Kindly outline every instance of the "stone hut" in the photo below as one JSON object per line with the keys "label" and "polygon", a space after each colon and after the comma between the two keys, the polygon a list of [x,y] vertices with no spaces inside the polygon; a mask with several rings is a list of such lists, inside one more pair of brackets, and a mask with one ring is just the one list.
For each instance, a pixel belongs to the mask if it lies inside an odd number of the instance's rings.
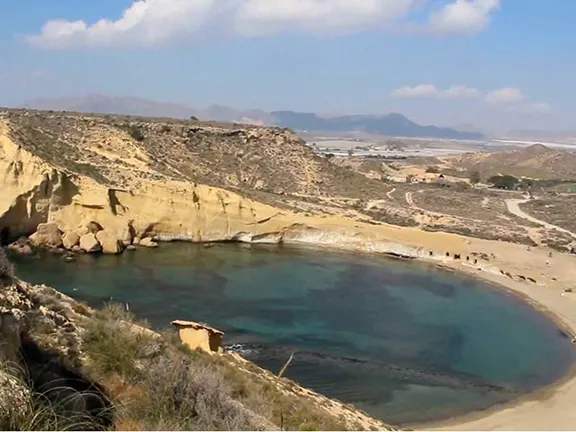
{"label": "stone hut", "polygon": [[221,353],[223,350],[222,345],[224,333],[205,324],[191,321],[178,320],[171,322],[171,325],[178,330],[181,341],[191,349],[193,350],[200,349],[209,353]]}

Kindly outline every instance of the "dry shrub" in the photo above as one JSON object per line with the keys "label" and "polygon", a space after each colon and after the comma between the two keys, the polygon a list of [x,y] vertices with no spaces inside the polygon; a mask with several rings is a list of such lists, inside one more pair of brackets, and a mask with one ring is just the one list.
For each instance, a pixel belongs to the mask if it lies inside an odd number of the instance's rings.
{"label": "dry shrub", "polygon": [[159,430],[233,430],[264,429],[267,423],[232,398],[230,387],[216,369],[207,365],[196,365],[188,359],[181,358],[177,360],[165,358],[160,358],[148,368],[142,382],[148,396],[132,405],[132,414],[137,414],[137,418],[142,418],[144,428]]}
{"label": "dry shrub", "polygon": [[132,378],[138,374],[138,369],[135,360],[143,357],[154,342],[149,334],[142,332],[131,332],[130,325],[133,315],[126,311],[120,305],[108,305],[102,310],[97,313],[95,319],[90,321],[87,325],[83,337],[83,347],[85,352],[91,360],[92,372],[101,378],[111,374],[117,374],[123,377]]}
{"label": "dry shrub", "polygon": [[115,426],[118,430],[267,430],[282,428],[286,430],[345,430],[349,425],[310,399],[290,393],[291,382],[271,375],[249,363],[244,364],[227,355],[212,355],[199,351],[192,351],[182,344],[175,332],[164,332],[160,339],[132,330],[126,325],[126,320],[133,320],[133,316],[121,306],[108,305],[104,310],[96,313],[94,321],[87,326],[83,343],[85,352],[89,359],[89,373],[105,386],[113,398],[116,411]]}
{"label": "dry shrub", "polygon": [[[62,431],[87,430],[101,430],[101,427],[93,417],[76,413],[72,415],[68,408],[70,400],[62,400],[58,403],[51,402],[46,395],[32,391],[24,379],[25,373],[20,367],[12,365],[11,367],[4,363],[0,363],[0,430]],[[75,397],[81,393],[72,391],[70,397]]]}

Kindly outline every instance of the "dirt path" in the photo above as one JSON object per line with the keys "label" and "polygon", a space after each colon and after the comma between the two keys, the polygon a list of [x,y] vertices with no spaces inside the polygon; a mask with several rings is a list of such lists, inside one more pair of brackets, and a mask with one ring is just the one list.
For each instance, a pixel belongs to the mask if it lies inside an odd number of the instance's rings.
{"label": "dirt path", "polygon": [[394,200],[394,197],[392,195],[396,190],[396,188],[394,188],[390,191],[386,193],[387,197],[391,200]]}
{"label": "dirt path", "polygon": [[416,207],[413,200],[413,192],[406,192],[405,197],[407,203],[412,207]]}
{"label": "dirt path", "polygon": [[526,213],[520,209],[520,205],[529,201],[525,199],[507,199],[505,201],[508,211],[514,215],[540,225],[548,229],[553,230],[557,230],[564,233],[568,234],[576,239],[576,234],[570,231],[552,224],[546,222],[538,219]]}

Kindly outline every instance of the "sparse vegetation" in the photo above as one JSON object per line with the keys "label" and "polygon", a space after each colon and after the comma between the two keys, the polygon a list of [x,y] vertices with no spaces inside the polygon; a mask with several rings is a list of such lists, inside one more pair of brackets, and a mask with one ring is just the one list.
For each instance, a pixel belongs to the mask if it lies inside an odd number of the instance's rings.
{"label": "sparse vegetation", "polygon": [[576,195],[567,195],[563,196],[549,196],[536,200],[532,200],[520,205],[521,209],[531,215],[539,219],[568,230],[572,232],[576,233],[576,218],[574,218],[574,210],[576,206]]}
{"label": "sparse vegetation", "polygon": [[141,127],[140,127],[136,125],[128,125],[127,130],[128,134],[135,140],[139,142],[140,142],[144,141],[146,137]]}
{"label": "sparse vegetation", "polygon": [[2,399],[0,403],[0,430],[43,431],[64,431],[87,430],[96,430],[100,429],[93,419],[82,415],[72,415],[66,411],[64,404],[52,404],[45,395],[28,389],[25,380],[17,376],[13,370],[8,370],[5,364],[0,364],[0,380]]}
{"label": "sparse vegetation", "polygon": [[292,386],[288,380],[267,378],[267,373],[248,363],[244,365],[228,355],[222,357],[188,350],[174,333],[165,334],[160,338],[148,332],[141,332],[130,323],[134,318],[119,305],[109,305],[102,311],[97,313],[94,322],[90,323],[84,336],[83,348],[88,357],[87,371],[90,376],[103,383],[112,395],[117,412],[115,427],[122,430],[263,430],[277,427],[282,423],[286,430],[341,430],[349,427],[328,412],[303,398],[292,395],[283,389]]}
{"label": "sparse vegetation", "polygon": [[475,184],[479,183],[481,180],[481,176],[479,172],[480,171],[472,171],[469,177],[470,183]]}
{"label": "sparse vegetation", "polygon": [[426,173],[430,173],[439,174],[441,171],[438,167],[434,166],[428,166],[425,171]]}

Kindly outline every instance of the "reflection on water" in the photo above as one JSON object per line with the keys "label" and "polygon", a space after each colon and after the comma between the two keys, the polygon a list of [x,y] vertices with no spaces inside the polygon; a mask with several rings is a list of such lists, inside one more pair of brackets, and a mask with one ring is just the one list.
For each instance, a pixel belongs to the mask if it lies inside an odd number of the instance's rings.
{"label": "reflection on water", "polygon": [[129,251],[120,256],[81,256],[75,263],[66,263],[54,256],[17,262],[17,272],[24,279],[48,284],[97,306],[110,299],[129,303],[132,311],[159,327],[166,327],[173,318],[204,321],[226,332],[225,341],[248,358],[273,371],[278,371],[292,351],[297,352],[286,376],[322,393],[356,405],[389,422],[424,421],[487,407],[552,382],[566,372],[572,363],[573,351],[568,340],[549,320],[509,294],[487,287],[481,282],[419,264],[359,255],[329,253],[282,247],[220,245],[207,249],[193,244],[163,244],[160,249]]}

